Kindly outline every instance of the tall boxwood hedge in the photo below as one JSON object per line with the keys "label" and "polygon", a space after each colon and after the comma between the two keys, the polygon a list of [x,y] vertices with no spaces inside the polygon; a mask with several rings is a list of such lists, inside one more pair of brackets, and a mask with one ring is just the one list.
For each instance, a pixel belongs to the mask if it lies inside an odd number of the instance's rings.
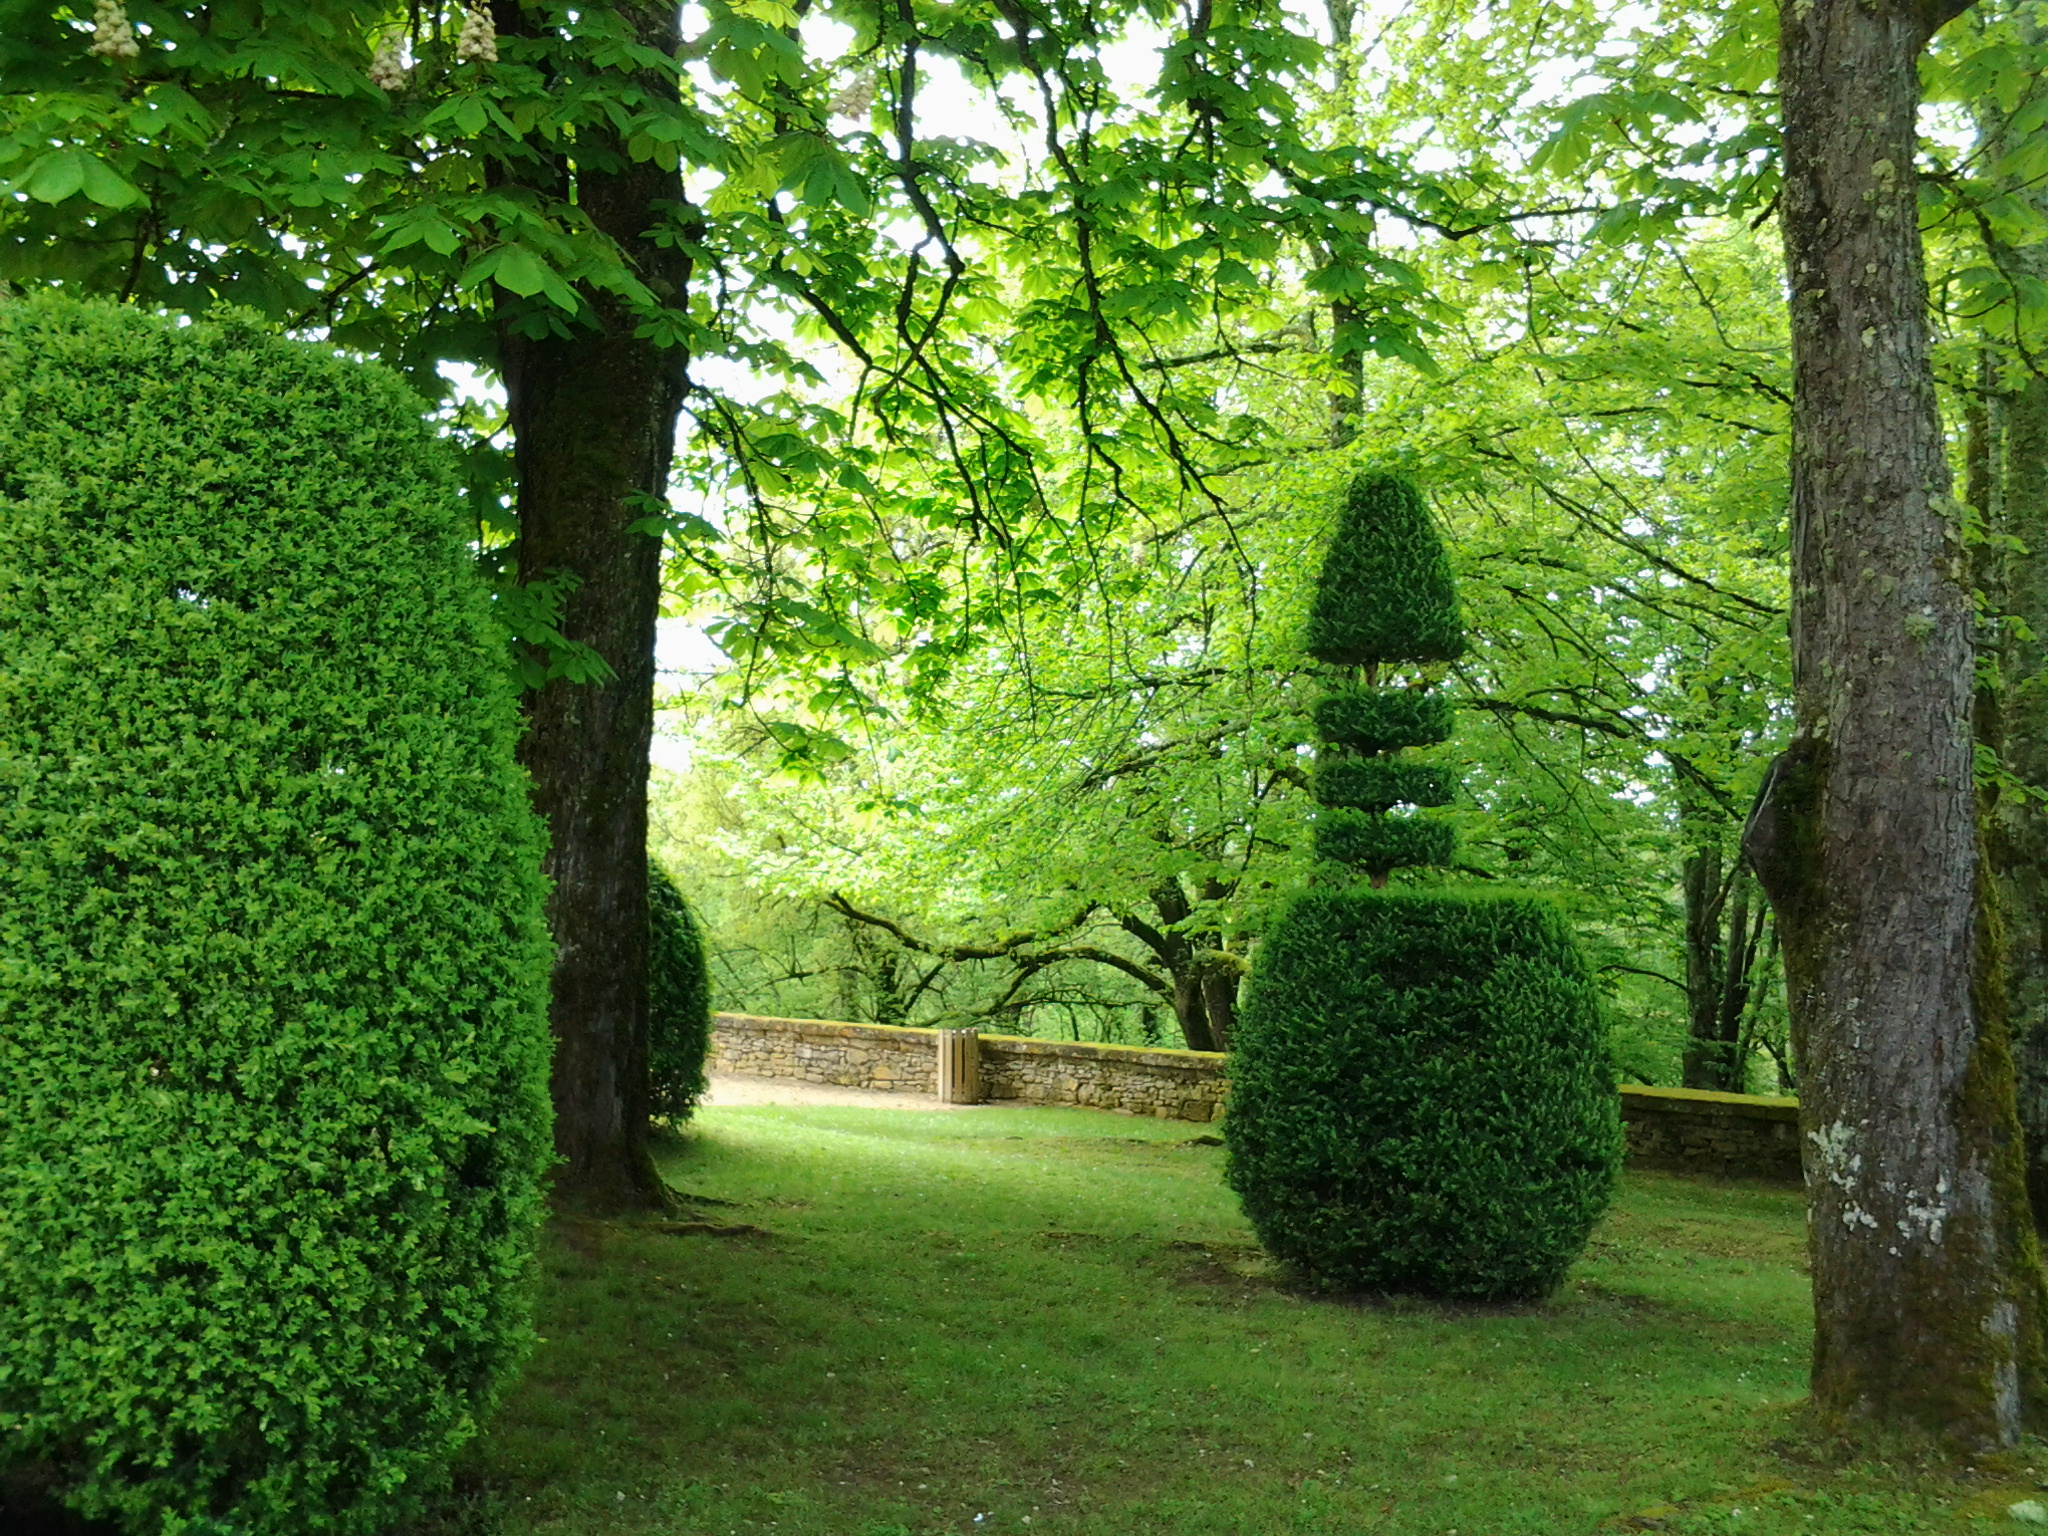
{"label": "tall boxwood hedge", "polygon": [[1562,914],[1541,897],[1450,892],[1400,893],[1353,889],[1303,897],[1265,939],[1233,1042],[1226,1177],[1267,1249],[1311,1278],[1337,1288],[1481,1299],[1531,1299],[1554,1288],[1606,1206],[1620,1154],[1621,1130],[1594,982]]}
{"label": "tall boxwood hedge", "polygon": [[697,916],[664,868],[650,860],[649,879],[650,948],[650,1102],[653,1113],[678,1120],[690,1116],[707,1087],[706,1064],[711,1032],[710,976],[704,934]]}
{"label": "tall boxwood hedge", "polygon": [[541,835],[513,758],[515,703],[453,498],[450,462],[394,376],[232,323],[181,326],[128,310],[42,299],[0,302],[0,1196],[0,1457],[56,1469],[75,1508],[142,1532],[367,1533],[386,1527],[470,1434],[529,1340],[527,1285],[549,1144]]}

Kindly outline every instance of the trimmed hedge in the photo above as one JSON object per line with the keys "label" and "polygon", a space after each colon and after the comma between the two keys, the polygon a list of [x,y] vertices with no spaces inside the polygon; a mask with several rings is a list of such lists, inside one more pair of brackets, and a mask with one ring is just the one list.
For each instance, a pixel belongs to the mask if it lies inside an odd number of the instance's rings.
{"label": "trimmed hedge", "polygon": [[1446,822],[1413,817],[1380,815],[1348,807],[1327,807],[1319,812],[1312,833],[1317,859],[1351,866],[1371,876],[1383,876],[1394,868],[1448,864],[1456,849],[1456,830]]}
{"label": "trimmed hedge", "polygon": [[1377,753],[1435,744],[1449,739],[1454,729],[1452,705],[1444,695],[1416,690],[1341,690],[1321,697],[1312,707],[1312,718],[1320,740],[1361,753]]}
{"label": "trimmed hedge", "polygon": [[512,754],[517,726],[512,684],[454,495],[452,462],[395,376],[237,323],[180,325],[138,311],[45,298],[0,302],[0,846],[0,1458],[54,1469],[75,1509],[140,1531],[308,1536],[382,1531],[435,1483],[530,1343],[529,1274],[550,1145],[542,834]]}
{"label": "trimmed hedge", "polygon": [[1408,762],[1389,759],[1334,756],[1321,758],[1315,766],[1312,783],[1314,796],[1321,805],[1383,813],[1398,803],[1432,808],[1449,804],[1454,797],[1458,778],[1455,770],[1442,764]]}
{"label": "trimmed hedge", "polygon": [[650,1080],[652,1113],[678,1120],[689,1118],[708,1085],[705,1064],[711,1040],[711,992],[705,937],[696,915],[666,871],[650,859],[649,878],[650,947]]}
{"label": "trimmed hedge", "polygon": [[1233,1040],[1225,1174],[1266,1248],[1309,1278],[1333,1288],[1492,1300],[1537,1299],[1556,1287],[1608,1203],[1622,1148],[1617,1096],[1604,1048],[1595,985],[1562,915],[1549,901],[1524,895],[1352,891],[1308,895],[1293,906],[1263,943]]}
{"label": "trimmed hedge", "polygon": [[1393,661],[1424,662],[1451,661],[1463,654],[1465,641],[1449,559],[1419,490],[1402,476],[1381,473],[1358,476],[1348,486],[1308,620],[1304,649],[1315,658],[1331,665],[1354,666]]}

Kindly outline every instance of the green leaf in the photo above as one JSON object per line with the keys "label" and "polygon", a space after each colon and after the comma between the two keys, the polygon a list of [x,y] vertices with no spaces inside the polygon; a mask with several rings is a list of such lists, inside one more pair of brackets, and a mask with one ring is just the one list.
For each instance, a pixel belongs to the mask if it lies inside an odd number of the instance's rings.
{"label": "green leaf", "polygon": [[102,160],[88,155],[83,176],[83,191],[89,200],[104,207],[117,208],[146,203],[147,199],[142,192]]}
{"label": "green leaf", "polygon": [[501,286],[523,297],[531,297],[548,287],[550,278],[555,276],[546,262],[525,247],[514,245],[504,247],[492,273],[493,279]]}
{"label": "green leaf", "polygon": [[82,150],[73,149],[48,153],[37,161],[20,185],[32,199],[54,205],[82,191],[85,182],[86,168],[93,158]]}

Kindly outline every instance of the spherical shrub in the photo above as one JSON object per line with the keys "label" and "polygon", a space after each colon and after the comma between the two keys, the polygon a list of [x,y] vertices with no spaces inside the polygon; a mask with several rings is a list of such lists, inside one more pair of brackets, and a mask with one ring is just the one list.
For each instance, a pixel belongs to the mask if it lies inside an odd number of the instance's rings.
{"label": "spherical shrub", "polygon": [[695,913],[665,870],[650,860],[650,1102],[653,1113],[681,1120],[691,1115],[707,1086],[706,1064],[711,1032],[710,978],[704,933]]}
{"label": "spherical shrub", "polygon": [[131,310],[43,298],[0,305],[0,950],[0,1457],[55,1469],[76,1509],[140,1532],[372,1533],[403,1513],[475,1427],[529,1341],[529,1272],[549,1144],[542,838],[513,758],[516,719],[508,669],[468,550],[448,456],[395,376],[234,323],[182,326]]}
{"label": "spherical shrub", "polygon": [[1355,890],[1307,895],[1289,910],[1261,947],[1232,1046],[1226,1177],[1267,1249],[1314,1281],[1336,1288],[1487,1300],[1540,1298],[1559,1282],[1607,1204],[1622,1148],[1617,1101],[1605,1052],[1594,984],[1561,913],[1539,897]]}

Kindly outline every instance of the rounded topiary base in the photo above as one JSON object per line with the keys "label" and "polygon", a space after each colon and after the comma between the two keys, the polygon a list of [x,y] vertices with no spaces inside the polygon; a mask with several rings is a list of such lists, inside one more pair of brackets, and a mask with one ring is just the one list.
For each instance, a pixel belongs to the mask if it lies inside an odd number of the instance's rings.
{"label": "rounded topiary base", "polygon": [[1268,1250],[1316,1282],[1338,1288],[1476,1299],[1535,1299],[1555,1288],[1607,1205],[1622,1150],[1618,1108],[1592,979],[1562,914],[1549,902],[1530,896],[1352,891],[1311,895],[1294,904],[1264,943],[1233,1040],[1226,1177]]}

